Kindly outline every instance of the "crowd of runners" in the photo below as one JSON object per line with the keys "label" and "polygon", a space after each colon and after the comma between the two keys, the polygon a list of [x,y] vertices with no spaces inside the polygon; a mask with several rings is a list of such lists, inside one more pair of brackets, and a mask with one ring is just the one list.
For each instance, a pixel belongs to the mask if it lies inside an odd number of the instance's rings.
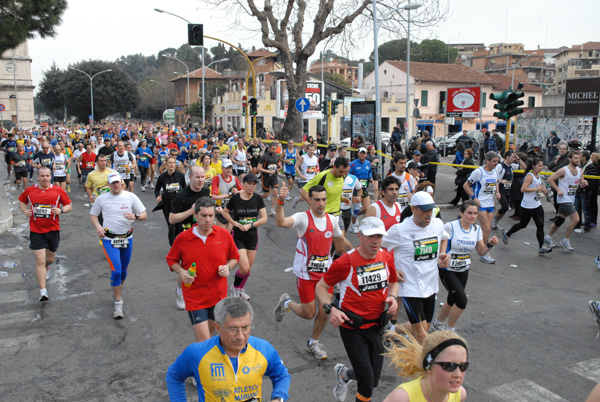
{"label": "crowd of runners", "polygon": [[[71,174],[91,204],[90,219],[110,268],[115,320],[125,317],[123,289],[132,252],[135,221],[147,219],[147,209],[135,193],[153,189],[156,202],[153,210],[163,209],[170,249],[165,252],[167,265],[177,276],[175,307],[187,311],[196,341],[208,344],[213,335],[230,338],[231,345],[216,353],[228,354],[236,373],[238,364],[235,344],[248,344],[252,312],[250,305],[226,300],[238,298],[247,302],[252,298],[246,289],[259,248],[259,228],[273,218],[278,228],[293,229],[297,237],[294,254],[290,254],[297,289],[273,296],[274,320],[279,323],[290,313],[313,323],[306,331],[306,351],[321,361],[328,357],[321,335],[328,321],[338,329],[349,360],[335,364],[334,398],[344,402],[350,382],[357,381],[356,401],[370,401],[382,373],[384,355],[388,355],[403,377],[415,378],[392,392],[385,401],[463,401],[467,395],[462,383],[469,364],[467,342],[454,331],[467,305],[466,286],[474,250],[484,263],[494,264],[493,248],[502,240],[506,244],[533,219],[541,256],[553,252],[553,235],[561,232],[560,248],[573,253],[569,239],[580,219],[574,202],[577,191],[591,184],[583,176],[580,151],[570,151],[567,164],[552,174],[546,181],[542,178],[543,160],[533,157],[522,160],[513,151],[485,153],[482,165],[469,170],[462,188],[467,199],[459,206],[459,218],[442,221],[441,210],[435,199],[435,174],[425,173],[419,156],[433,150],[431,140],[423,141],[423,148],[392,154],[389,169],[383,170],[386,156],[364,146],[351,150],[308,137],[301,145],[255,138],[249,141],[232,130],[196,129],[155,125],[106,125],[50,131],[9,133],[2,142],[10,180],[24,188],[19,198],[21,211],[30,218],[30,246],[36,257],[36,274],[40,287],[40,303],[51,299],[45,286],[60,240],[59,216],[72,210]],[[193,353],[215,353],[211,346],[205,350],[187,350],[169,370],[167,380],[173,400],[187,377],[193,377],[203,401],[208,390],[205,369],[187,364]],[[276,385],[271,400],[286,400],[289,374],[266,345],[255,346],[274,369],[269,375]],[[549,231],[545,231],[542,201],[550,190],[557,195],[557,214]],[[511,206],[520,220],[506,231],[498,225]],[[434,317],[439,281],[449,293],[439,313]],[[248,394],[249,384],[241,381],[232,393],[260,398],[259,387]],[[600,325],[600,302],[588,304]],[[510,199],[513,186],[520,188],[521,201]],[[358,246],[354,248],[347,234],[357,233]],[[285,205],[289,200],[295,213],[286,216]],[[37,171],[38,183],[32,186],[33,172]],[[523,168],[525,173],[518,177],[513,172]],[[230,288],[227,277],[233,275]]]}

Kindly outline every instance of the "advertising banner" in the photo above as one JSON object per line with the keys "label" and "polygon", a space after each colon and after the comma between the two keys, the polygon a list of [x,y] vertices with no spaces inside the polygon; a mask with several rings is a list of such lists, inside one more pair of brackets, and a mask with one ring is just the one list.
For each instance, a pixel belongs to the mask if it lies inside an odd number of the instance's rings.
{"label": "advertising banner", "polygon": [[446,115],[448,117],[479,118],[481,114],[481,87],[461,87],[459,88],[448,88],[448,97]]}

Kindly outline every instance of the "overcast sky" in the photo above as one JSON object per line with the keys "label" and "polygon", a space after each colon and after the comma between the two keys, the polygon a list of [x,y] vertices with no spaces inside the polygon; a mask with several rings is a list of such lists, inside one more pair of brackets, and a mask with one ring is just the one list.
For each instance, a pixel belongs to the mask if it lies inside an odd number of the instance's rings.
{"label": "overcast sky", "polygon": [[[187,41],[187,27],[184,21],[172,16],[155,12],[153,8],[161,8],[184,17],[192,22],[204,24],[204,34],[228,41],[236,45],[240,43],[249,50],[252,46],[263,47],[259,36],[242,30],[230,30],[235,22],[233,17],[219,18],[200,1],[184,0],[159,1],[155,0],[107,0],[99,1],[69,0],[69,7],[62,17],[63,23],[58,27],[56,37],[52,39],[35,38],[29,41],[29,49],[32,60],[32,76],[34,85],[38,85],[45,71],[55,62],[60,68],[66,68],[70,64],[89,59],[112,61],[123,55],[142,53],[147,56],[169,47],[178,47]],[[450,8],[448,19],[427,30],[411,31],[411,38],[418,40],[437,38],[448,43],[484,43],[513,42],[524,43],[527,50],[548,47],[570,46],[590,41],[600,41],[597,28],[597,19],[600,9],[600,3],[595,1],[573,0],[567,1],[549,0],[543,1],[513,0],[497,1],[449,0]],[[360,51],[353,55],[353,59],[367,58],[373,49],[373,36],[363,39]],[[258,27],[253,19],[246,16],[244,24]],[[209,48],[216,45],[215,41],[205,40],[205,45]],[[508,35],[504,28],[508,24]]]}

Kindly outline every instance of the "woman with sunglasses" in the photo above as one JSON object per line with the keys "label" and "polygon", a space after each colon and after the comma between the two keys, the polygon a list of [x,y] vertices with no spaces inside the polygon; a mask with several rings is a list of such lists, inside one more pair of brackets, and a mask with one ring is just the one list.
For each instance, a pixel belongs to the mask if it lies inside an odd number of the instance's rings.
{"label": "woman with sunglasses", "polygon": [[406,337],[393,333],[386,334],[386,340],[394,340],[388,343],[386,355],[390,357],[398,375],[405,378],[414,376],[414,380],[404,383],[399,386],[387,396],[384,402],[463,402],[468,394],[462,385],[465,377],[465,373],[469,366],[468,357],[468,350],[466,340],[452,331],[439,331],[431,334],[424,339],[422,346],[409,332]]}
{"label": "woman with sunglasses", "polygon": [[[498,237],[493,236],[486,245],[483,240],[481,227],[476,224],[478,207],[474,200],[465,200],[461,205],[458,219],[454,221],[445,223],[444,229],[449,235],[447,253],[450,257],[450,263],[448,268],[438,267],[440,280],[448,292],[447,300],[437,317],[432,323],[433,328],[437,330],[449,330],[453,331],[459,318],[466,307],[468,299],[465,290],[471,261],[470,254],[474,248],[479,255],[485,255],[491,248],[499,243]],[[443,324],[448,318],[448,325]]]}

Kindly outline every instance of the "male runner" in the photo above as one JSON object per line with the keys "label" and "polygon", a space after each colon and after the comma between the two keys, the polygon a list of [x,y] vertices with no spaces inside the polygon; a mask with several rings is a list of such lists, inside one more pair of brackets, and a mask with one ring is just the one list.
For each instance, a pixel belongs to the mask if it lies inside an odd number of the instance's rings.
{"label": "male runner", "polygon": [[[299,178],[298,186],[301,190],[319,171],[319,162],[318,158],[315,154],[315,146],[309,143],[306,147],[307,153],[300,156],[297,160],[295,168]],[[295,209],[298,203],[302,198],[298,196],[294,198],[292,204],[292,208]]]}
{"label": "male runner", "polygon": [[15,179],[18,187],[20,186],[22,179],[23,181],[23,189],[27,188],[28,184],[28,169],[31,163],[31,157],[25,150],[24,143],[18,143],[16,151],[12,153],[10,160],[10,164],[14,166]]}
{"label": "male runner", "polygon": [[10,159],[12,155],[17,149],[17,143],[14,139],[14,133],[9,133],[6,139],[2,140],[0,145],[0,149],[5,153],[5,160],[7,167],[7,179],[10,179],[11,170],[12,166],[11,167]]}
{"label": "male runner", "polygon": [[125,189],[129,190],[131,165],[134,163],[135,159],[131,153],[126,150],[125,144],[121,139],[117,143],[117,148],[115,152],[111,155],[112,168],[117,171],[123,180],[125,185]]}
{"label": "male runner", "polygon": [[[570,151],[568,155],[569,164],[561,168],[549,177],[548,181],[557,196],[558,210],[558,214],[544,240],[547,246],[555,247],[552,241],[552,237],[564,222],[566,217],[569,217],[569,223],[566,230],[564,239],[559,243],[564,249],[570,252],[574,251],[569,239],[580,218],[574,205],[575,196],[578,188],[586,187],[589,183],[583,177],[581,167],[580,169],[581,155],[579,151]],[[558,185],[555,180],[559,180]]]}
{"label": "male runner", "polygon": [[[121,296],[123,284],[127,276],[127,269],[129,265],[132,253],[133,241],[132,234],[134,221],[147,219],[146,209],[139,198],[133,193],[125,191],[123,187],[123,180],[117,172],[113,171],[107,177],[109,191],[99,195],[90,212],[90,219],[96,230],[96,234],[101,239],[105,256],[111,269],[111,284],[114,302],[114,308],[113,319],[120,319],[124,318],[123,307],[124,303]],[[101,213],[103,217],[103,224],[101,225],[98,217]],[[105,155],[99,155],[100,158],[106,160]]]}
{"label": "male runner", "polygon": [[[295,148],[292,140],[287,141],[287,147],[281,155],[281,160],[284,165],[284,170],[290,191],[293,187],[296,174],[296,162],[298,158],[298,154]],[[289,195],[287,201],[291,200],[291,196],[290,198]]]}
{"label": "male runner", "polygon": [[409,205],[412,195],[418,183],[418,179],[406,171],[407,162],[407,158],[405,154],[399,153],[394,156],[395,171],[390,175],[399,181],[400,185],[397,201],[402,211]]}
{"label": "male runner", "polygon": [[375,202],[368,207],[365,217],[373,216],[383,221],[387,232],[393,225],[400,223],[401,208],[397,201],[400,184],[397,178],[393,176],[388,176],[383,182],[380,190],[382,194],[381,199]]}
{"label": "male runner", "polygon": [[510,205],[510,196],[513,177],[513,166],[518,166],[522,169],[526,168],[525,163],[518,158],[515,151],[510,150],[506,152],[504,160],[495,167],[498,175],[499,185],[499,189],[501,197],[499,201],[501,206],[492,220],[491,229],[494,230],[502,230],[502,228],[498,226],[498,224],[508,210]]}
{"label": "male runner", "polygon": [[268,199],[271,195],[271,208],[269,214],[271,217],[275,217],[275,207],[277,196],[277,190],[279,186],[278,181],[279,158],[276,154],[277,145],[275,142],[271,142],[267,151],[263,155],[259,161],[258,169],[261,174],[262,180],[263,193],[262,194],[263,198]]}
{"label": "male runner", "polygon": [[358,215],[365,213],[370,203],[370,199],[368,191],[369,184],[372,182],[372,172],[371,163],[366,158],[368,153],[366,148],[360,148],[358,152],[358,159],[351,162],[349,173],[355,175],[360,181],[363,187],[363,191],[361,201],[362,207],[358,214],[352,217],[352,225],[350,228],[351,233],[357,233],[358,229],[356,222]]}
{"label": "male runner", "polygon": [[243,189],[238,177],[232,175],[233,171],[233,163],[228,159],[222,160],[222,173],[213,178],[211,184],[211,195],[216,204],[217,208],[216,217],[218,226],[230,230],[232,229],[227,220],[222,214],[222,211],[227,205],[232,196]]}
{"label": "male runner", "polygon": [[85,184],[85,190],[91,202],[94,202],[95,199],[102,194],[110,192],[110,187],[108,181],[108,175],[116,171],[113,170],[106,167],[108,162],[106,156],[102,154],[97,154],[95,163],[96,167],[97,168],[88,174]]}
{"label": "male runner", "polygon": [[[499,200],[501,196],[499,189],[499,182],[496,167],[499,162],[499,154],[494,151],[490,151],[485,154],[485,160],[483,165],[473,171],[469,176],[463,187],[468,196],[478,204],[478,218],[482,231],[484,244],[487,244],[491,230],[491,225],[494,215],[494,206],[495,200]],[[490,256],[489,252],[480,257],[480,261],[490,264],[495,263],[495,259]]]}
{"label": "male runner", "polygon": [[60,226],[59,215],[72,211],[72,203],[67,194],[62,188],[51,184],[51,170],[47,167],[43,167],[38,170],[38,184],[25,189],[19,198],[19,206],[22,212],[29,218],[30,234],[30,247],[34,252],[36,263],[35,270],[40,289],[40,302],[49,300],[45,282],[49,276],[49,267],[54,261],[60,240]]}
{"label": "male runner", "polygon": [[343,235],[333,216],[325,213],[327,194],[325,188],[319,185],[311,187],[309,191],[309,211],[294,214],[290,217],[285,217],[284,204],[288,191],[285,185],[281,189],[278,202],[276,220],[279,227],[296,229],[298,238],[293,266],[293,270],[297,278],[297,285],[300,303],[295,303],[287,293],[281,295],[274,312],[276,321],[281,322],[286,312],[292,311],[300,317],[309,320],[316,316],[310,338],[307,344],[307,351],[320,360],[327,359],[327,353],[319,342],[319,337],[327,322],[327,316],[323,310],[322,303],[318,303],[318,310],[315,295],[315,286],[327,271],[332,261],[330,252],[333,241],[339,241],[343,239]]}

